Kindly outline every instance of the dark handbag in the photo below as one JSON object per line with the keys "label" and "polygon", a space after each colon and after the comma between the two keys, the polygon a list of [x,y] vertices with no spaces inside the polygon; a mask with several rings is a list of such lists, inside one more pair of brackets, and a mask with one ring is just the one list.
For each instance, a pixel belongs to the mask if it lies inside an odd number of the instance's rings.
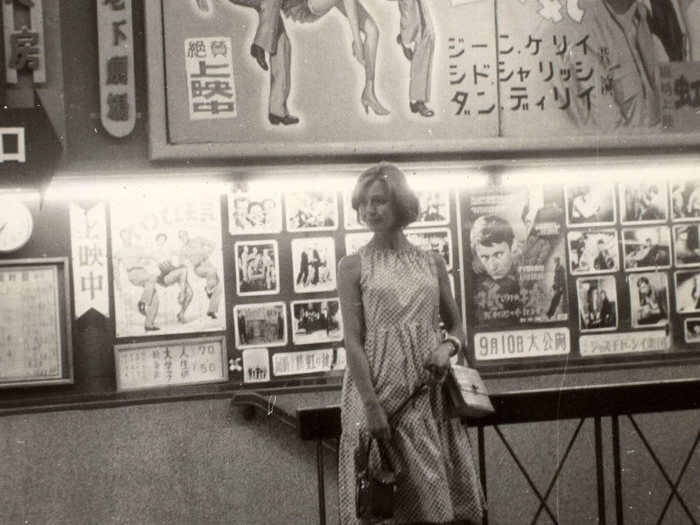
{"label": "dark handbag", "polygon": [[448,369],[448,373],[443,384],[450,412],[453,417],[463,417],[478,418],[487,416],[495,412],[484,383],[476,369],[454,364]]}
{"label": "dark handbag", "polygon": [[[356,451],[355,461],[356,481],[356,514],[359,519],[378,520],[387,519],[393,517],[397,485],[395,472],[382,446],[374,438],[370,437],[366,448],[360,444]],[[377,444],[380,458],[380,466],[377,470],[369,467],[369,458],[372,444],[375,440]]]}
{"label": "dark handbag", "polygon": [[[355,452],[355,458],[356,488],[355,493],[357,518],[369,520],[385,520],[393,517],[394,511],[397,486],[397,475],[388,455],[381,442],[370,436],[365,447],[362,438]],[[390,422],[405,406],[425,388],[426,384],[421,384],[414,390],[388,418]],[[379,468],[372,468],[369,461],[372,444],[376,440],[380,461]]]}

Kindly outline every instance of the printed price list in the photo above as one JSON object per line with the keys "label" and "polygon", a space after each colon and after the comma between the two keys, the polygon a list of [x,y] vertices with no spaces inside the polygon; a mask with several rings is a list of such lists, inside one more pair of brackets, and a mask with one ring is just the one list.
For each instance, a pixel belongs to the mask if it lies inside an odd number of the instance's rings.
{"label": "printed price list", "polygon": [[9,267],[0,269],[0,382],[4,383],[61,378],[62,370],[61,362],[58,293],[58,279],[55,267]]}

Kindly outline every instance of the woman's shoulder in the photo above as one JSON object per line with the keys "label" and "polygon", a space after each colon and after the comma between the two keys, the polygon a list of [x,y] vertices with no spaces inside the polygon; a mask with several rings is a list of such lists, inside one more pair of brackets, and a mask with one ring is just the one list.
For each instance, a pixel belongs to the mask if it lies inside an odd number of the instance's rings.
{"label": "woman's shoulder", "polygon": [[346,255],[339,260],[338,268],[339,278],[343,278],[352,280],[359,279],[361,271],[361,255],[356,253]]}

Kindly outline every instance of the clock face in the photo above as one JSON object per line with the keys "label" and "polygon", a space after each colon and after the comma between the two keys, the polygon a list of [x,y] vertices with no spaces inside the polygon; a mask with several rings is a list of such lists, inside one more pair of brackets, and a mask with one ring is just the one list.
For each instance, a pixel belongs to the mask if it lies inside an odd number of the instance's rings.
{"label": "clock face", "polygon": [[25,245],[31,236],[33,228],[33,221],[31,213],[24,203],[16,201],[6,201],[0,200],[0,253],[15,251]]}

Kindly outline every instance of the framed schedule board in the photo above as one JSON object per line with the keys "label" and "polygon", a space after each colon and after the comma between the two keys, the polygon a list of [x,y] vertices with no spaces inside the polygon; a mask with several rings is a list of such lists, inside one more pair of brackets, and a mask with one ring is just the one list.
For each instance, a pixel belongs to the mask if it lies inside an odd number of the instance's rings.
{"label": "framed schedule board", "polygon": [[0,261],[0,387],[9,387],[73,383],[71,340],[69,281],[67,270],[68,263],[66,258]]}

